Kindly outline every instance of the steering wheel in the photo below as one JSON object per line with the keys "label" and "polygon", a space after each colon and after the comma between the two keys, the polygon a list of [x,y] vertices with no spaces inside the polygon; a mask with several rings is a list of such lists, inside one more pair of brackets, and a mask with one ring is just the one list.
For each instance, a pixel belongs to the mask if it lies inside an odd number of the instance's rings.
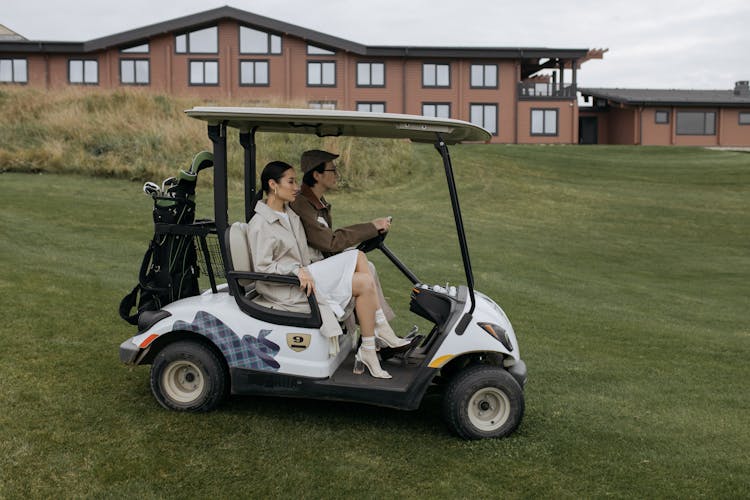
{"label": "steering wheel", "polygon": [[379,247],[386,237],[387,232],[383,232],[370,239],[364,241],[360,243],[357,247],[357,249],[365,253],[367,253]]}

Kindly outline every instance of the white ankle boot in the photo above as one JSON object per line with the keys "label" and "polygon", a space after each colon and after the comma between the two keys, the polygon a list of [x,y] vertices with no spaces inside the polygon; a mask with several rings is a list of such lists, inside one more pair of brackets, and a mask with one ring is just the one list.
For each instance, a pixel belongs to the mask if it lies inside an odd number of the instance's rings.
{"label": "white ankle boot", "polygon": [[387,322],[383,322],[381,323],[377,323],[375,327],[375,334],[376,342],[379,347],[400,348],[409,345],[410,342],[397,336]]}
{"label": "white ankle boot", "polygon": [[381,368],[377,355],[376,350],[366,349],[361,346],[355,355],[354,374],[360,374],[364,373],[364,367],[366,366],[372,376],[376,378],[388,379],[392,378],[390,374]]}

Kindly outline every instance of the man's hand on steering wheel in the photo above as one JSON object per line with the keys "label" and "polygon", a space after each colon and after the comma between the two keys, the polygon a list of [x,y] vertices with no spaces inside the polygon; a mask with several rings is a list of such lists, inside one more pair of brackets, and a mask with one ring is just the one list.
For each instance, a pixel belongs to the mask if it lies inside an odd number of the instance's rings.
{"label": "man's hand on steering wheel", "polygon": [[372,221],[372,222],[376,227],[380,233],[384,233],[389,231],[392,221],[392,216],[387,217],[379,218]]}

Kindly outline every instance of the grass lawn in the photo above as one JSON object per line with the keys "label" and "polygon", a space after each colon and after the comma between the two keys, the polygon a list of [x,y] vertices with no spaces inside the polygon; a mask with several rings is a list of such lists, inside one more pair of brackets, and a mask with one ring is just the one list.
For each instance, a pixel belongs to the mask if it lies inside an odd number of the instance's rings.
{"label": "grass lawn", "polygon": [[[540,147],[481,145],[452,148],[477,288],[499,301],[513,322],[529,372],[525,419],[509,439],[465,443],[449,434],[441,420],[439,398],[427,397],[417,412],[403,412],[360,405],[288,399],[233,397],[216,412],[189,416],[163,410],[150,395],[147,367],[128,368],[118,362],[118,345],[135,331],[117,316],[117,302],[134,285],[140,260],[151,234],[150,203],[134,182],[59,175],[1,174],[0,184],[0,498],[52,497],[511,498],[524,497],[737,498],[750,496],[750,325],[750,154],[684,148]],[[388,244],[426,283],[464,283],[447,192],[437,154],[428,146],[414,146],[417,164],[403,181],[392,187],[332,195],[337,225],[385,215],[395,216]],[[403,332],[416,320],[408,311],[409,283],[380,256],[374,256],[387,294],[398,314],[396,325]],[[209,191],[199,191],[199,215],[210,215]],[[233,213],[240,214],[240,200],[234,197]]]}

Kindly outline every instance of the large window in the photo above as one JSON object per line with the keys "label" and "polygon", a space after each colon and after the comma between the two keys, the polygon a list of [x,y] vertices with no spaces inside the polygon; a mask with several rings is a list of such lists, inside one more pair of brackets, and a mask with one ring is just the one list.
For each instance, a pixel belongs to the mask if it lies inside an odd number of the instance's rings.
{"label": "large window", "polygon": [[0,59],[0,83],[28,83],[27,59]]}
{"label": "large window", "polygon": [[558,109],[531,109],[531,136],[558,136]]}
{"label": "large window", "polygon": [[497,104],[470,104],[470,119],[471,123],[482,127],[494,135],[497,135],[498,129],[498,109]]}
{"label": "large window", "polygon": [[357,63],[357,86],[363,87],[367,86],[374,87],[383,87],[385,84],[385,67],[384,63],[379,63],[375,62],[373,63]]}
{"label": "large window", "polygon": [[149,85],[149,60],[145,59],[120,59],[120,80],[122,84],[135,85]]}
{"label": "large window", "polygon": [[471,82],[470,84],[472,88],[498,88],[498,66],[495,64],[471,64]]}
{"label": "large window", "polygon": [[336,101],[309,101],[307,106],[311,109],[317,109],[332,110],[336,109]]}
{"label": "large window", "polygon": [[189,81],[191,85],[218,85],[219,81],[218,61],[213,60],[201,61],[194,60],[190,62],[190,70]]}
{"label": "large window", "polygon": [[423,63],[423,87],[450,87],[450,64],[445,64]]}
{"label": "large window", "polygon": [[240,26],[240,54],[282,54],[282,42],[280,36],[253,29],[245,26]]}
{"label": "large window", "polygon": [[307,80],[308,86],[336,86],[336,63],[331,61],[327,62],[317,61],[307,63]]}
{"label": "large window", "polygon": [[240,62],[240,85],[251,86],[269,86],[269,62],[262,60],[254,61],[244,60]]}
{"label": "large window", "polygon": [[369,112],[384,113],[385,111],[385,102],[357,102],[357,111]]}
{"label": "large window", "polygon": [[75,84],[83,84],[94,85],[98,84],[98,61],[94,60],[69,60],[69,82]]}
{"label": "large window", "polygon": [[176,36],[175,41],[175,53],[181,53],[206,54],[214,54],[218,53],[218,27],[211,27],[182,34]]}
{"label": "large window", "polygon": [[450,118],[450,103],[422,103],[422,116],[444,118]]}
{"label": "large window", "polygon": [[715,112],[683,111],[678,111],[676,118],[676,133],[679,135],[715,135]]}
{"label": "large window", "polygon": [[750,125],[750,112],[739,112],[739,116],[738,121],[739,119],[739,125]]}

